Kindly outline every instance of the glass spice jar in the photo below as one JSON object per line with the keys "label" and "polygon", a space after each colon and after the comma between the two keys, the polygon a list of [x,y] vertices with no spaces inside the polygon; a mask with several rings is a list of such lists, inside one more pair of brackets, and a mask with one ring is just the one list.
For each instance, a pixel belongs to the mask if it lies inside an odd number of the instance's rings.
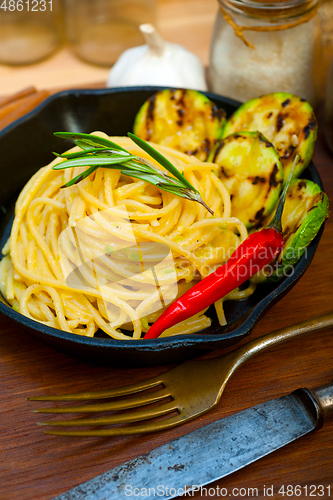
{"label": "glass spice jar", "polygon": [[275,1],[263,3],[259,0],[219,0],[219,8],[212,36],[209,71],[210,88],[214,92],[243,102],[263,94],[274,92],[287,92],[295,94],[315,105],[320,92],[321,78],[320,64],[321,54],[321,34],[319,18],[317,12],[319,0],[293,0],[286,2]]}
{"label": "glass spice jar", "polygon": [[90,63],[109,67],[115,63],[122,52],[129,48],[142,44],[142,35],[139,29],[139,25],[145,23],[154,23],[156,19],[156,0],[64,0],[65,21],[67,38],[75,53],[84,60]]}
{"label": "glass spice jar", "polygon": [[60,0],[16,0],[6,1],[1,2],[0,19],[0,63],[11,65],[22,65],[35,63],[51,55],[60,45],[62,41],[61,16],[61,12]]}

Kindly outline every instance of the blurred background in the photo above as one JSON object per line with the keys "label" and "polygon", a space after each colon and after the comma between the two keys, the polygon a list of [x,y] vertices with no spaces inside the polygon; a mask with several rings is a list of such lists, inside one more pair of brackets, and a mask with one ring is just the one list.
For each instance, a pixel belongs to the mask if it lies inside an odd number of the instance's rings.
{"label": "blurred background", "polygon": [[[318,0],[266,0],[265,5],[259,0],[244,0],[241,13],[238,0],[0,0],[0,96],[7,96],[30,86],[51,92],[68,88],[95,87],[105,86],[112,66],[126,49],[145,44],[145,39],[138,26],[149,22],[155,27],[161,39],[180,45],[195,56],[203,66],[210,91],[245,101],[255,95],[273,91],[289,91],[305,98],[315,105],[324,99],[329,70],[333,55],[333,0],[322,1]],[[264,11],[268,2],[272,6],[274,13]],[[155,38],[155,57],[159,50],[159,41]],[[243,26],[244,31],[236,32],[238,26]],[[248,22],[250,11],[251,25],[244,27]],[[127,66],[133,65],[134,55]],[[191,63],[193,73],[195,64]]]}
{"label": "blurred background", "polygon": [[[7,11],[0,10],[0,68],[0,94],[4,95],[15,92],[28,85],[34,85],[44,89],[50,89],[91,86],[105,82],[110,68],[108,33],[115,32],[113,55],[118,56],[127,43],[121,43],[124,38],[133,46],[145,44],[139,30],[133,30],[133,24],[152,22],[157,28],[161,36],[166,40],[183,45],[199,57],[204,65],[208,65],[210,40],[215,17],[218,9],[217,0],[140,0],[136,2],[123,0],[98,2],[79,0],[65,0],[61,3],[53,0],[52,14],[46,1],[46,12],[31,12],[33,2],[38,0],[30,0],[30,12],[9,12],[9,1],[7,0]],[[103,16],[109,7],[110,15],[106,23],[112,23],[119,15],[119,8],[126,16],[127,24],[106,25],[97,27],[96,23],[89,27],[88,22],[91,16]],[[20,40],[23,25],[25,25],[25,36],[30,42]],[[37,28],[37,15],[43,20]],[[104,52],[98,49],[104,39]],[[25,65],[18,65],[26,60],[30,63]],[[22,18],[17,20],[17,14],[23,14]],[[89,10],[89,4],[95,8]],[[2,50],[1,45],[8,47]],[[14,28],[15,23],[20,25]]]}

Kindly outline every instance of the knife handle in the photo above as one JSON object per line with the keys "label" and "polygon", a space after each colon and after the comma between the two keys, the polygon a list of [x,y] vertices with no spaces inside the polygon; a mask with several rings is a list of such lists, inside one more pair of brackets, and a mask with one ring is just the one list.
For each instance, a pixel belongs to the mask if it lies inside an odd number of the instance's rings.
{"label": "knife handle", "polygon": [[325,420],[328,418],[333,416],[333,382],[313,389],[303,388],[296,389],[292,394],[303,408],[305,409],[307,415],[309,416],[313,423],[313,429],[318,429],[322,427]]}
{"label": "knife handle", "polygon": [[323,417],[324,419],[329,418],[333,416],[333,383],[330,383],[323,386],[313,389],[312,392],[318,401],[321,408]]}

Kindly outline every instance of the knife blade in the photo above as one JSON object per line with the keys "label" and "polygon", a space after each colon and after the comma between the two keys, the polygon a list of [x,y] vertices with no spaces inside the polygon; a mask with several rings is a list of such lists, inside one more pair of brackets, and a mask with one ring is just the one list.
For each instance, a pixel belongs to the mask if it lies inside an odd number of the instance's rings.
{"label": "knife blade", "polygon": [[55,498],[54,500],[102,500],[117,499],[121,500],[141,496],[156,496],[160,498],[174,498],[196,490],[228,475],[265,456],[321,426],[325,418],[333,416],[333,384],[329,384],[313,390],[299,389],[288,395],[260,404],[201,428],[125,463]]}

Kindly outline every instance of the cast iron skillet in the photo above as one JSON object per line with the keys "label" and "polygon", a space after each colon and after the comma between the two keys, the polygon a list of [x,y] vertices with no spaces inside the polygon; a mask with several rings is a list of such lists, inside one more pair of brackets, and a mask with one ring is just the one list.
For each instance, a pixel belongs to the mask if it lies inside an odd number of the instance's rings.
{"label": "cast iron skillet", "polygon": [[[13,216],[14,203],[21,189],[31,176],[41,167],[47,164],[54,158],[52,151],[60,152],[72,146],[72,142],[67,142],[52,135],[56,131],[92,132],[100,129],[110,135],[125,135],[132,130],[134,118],[139,108],[149,96],[159,89],[158,87],[133,87],[129,88],[65,91],[51,96],[33,111],[9,126],[0,133],[1,162],[0,167],[0,242],[2,247],[9,235]],[[212,307],[208,313],[213,317],[212,326],[195,334],[144,341],[123,341],[115,340],[102,333],[93,338],[78,336],[42,325],[21,315],[8,306],[4,298],[0,295],[0,312],[11,319],[38,339],[58,350],[89,362],[102,364],[133,367],[177,363],[209,351],[235,344],[251,333],[254,326],[265,312],[291,289],[301,277],[312,261],[322,233],[323,227],[297,265],[293,274],[276,284],[260,285],[252,296],[242,301],[229,301],[225,303],[225,308],[228,325],[222,328],[218,323]],[[224,108],[228,116],[238,107],[239,103],[223,97],[207,93],[208,97],[219,107]],[[312,162],[304,175],[322,187],[320,178]]]}

